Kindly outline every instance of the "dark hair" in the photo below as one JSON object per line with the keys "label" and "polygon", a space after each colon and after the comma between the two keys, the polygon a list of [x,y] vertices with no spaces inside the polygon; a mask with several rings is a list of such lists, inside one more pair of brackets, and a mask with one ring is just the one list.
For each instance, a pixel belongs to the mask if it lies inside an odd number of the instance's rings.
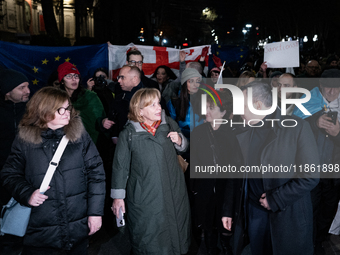
{"label": "dark hair", "polygon": [[180,94],[180,107],[179,116],[177,116],[179,122],[180,121],[185,121],[187,113],[189,106],[189,92],[187,86],[187,81],[185,81],[185,82],[182,86]]}
{"label": "dark hair", "polygon": [[177,78],[177,77],[174,73],[168,66],[162,65],[160,66],[158,66],[152,76],[152,78],[156,78],[157,72],[159,68],[163,68],[167,74],[167,77],[168,75],[169,79],[176,80]]}
{"label": "dark hair", "polygon": [[[81,84],[82,78],[81,80],[81,75],[79,80],[78,87],[76,90],[75,89],[71,97],[70,98],[72,103],[76,102],[79,96],[84,94],[86,90],[85,89]],[[65,91],[66,91],[65,87],[64,78],[63,78],[60,83],[60,89],[61,89]]]}
{"label": "dark hair", "polygon": [[107,77],[109,77],[108,72],[109,71],[105,68],[103,67],[99,67],[101,68],[98,68],[95,70],[92,78],[95,78],[96,77],[96,73],[100,71],[105,73]]}
{"label": "dark hair", "polygon": [[[228,119],[229,117],[233,111],[233,98],[231,92],[228,90],[226,90],[222,92],[216,91],[216,92],[219,96],[221,100],[222,104],[222,106],[218,98],[217,99],[214,93],[211,94],[214,96],[217,105],[220,109],[220,110],[222,113],[225,109],[226,113],[225,115]],[[207,102],[209,102],[209,104],[216,104],[210,96],[207,97]]]}
{"label": "dark hair", "polygon": [[47,81],[47,86],[53,86],[51,87],[55,86],[53,84],[55,80],[56,82],[56,79],[59,83],[58,76],[58,71],[56,70],[54,70],[50,75]]}
{"label": "dark hair", "polygon": [[126,56],[126,61],[130,61],[129,60],[130,55],[140,55],[142,58],[142,62],[144,60],[144,56],[142,54],[139,50],[132,50],[128,52]]}

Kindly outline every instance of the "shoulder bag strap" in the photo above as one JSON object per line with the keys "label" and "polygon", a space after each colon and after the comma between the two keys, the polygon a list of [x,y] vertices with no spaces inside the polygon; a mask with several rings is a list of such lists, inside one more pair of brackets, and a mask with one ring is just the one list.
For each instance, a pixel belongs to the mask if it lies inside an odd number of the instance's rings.
{"label": "shoulder bag strap", "polygon": [[43,194],[45,193],[50,183],[54,173],[59,163],[61,157],[68,143],[69,139],[64,135],[61,140],[53,157],[50,163],[49,162],[49,166],[45,175],[42,183],[40,187],[40,193]]}

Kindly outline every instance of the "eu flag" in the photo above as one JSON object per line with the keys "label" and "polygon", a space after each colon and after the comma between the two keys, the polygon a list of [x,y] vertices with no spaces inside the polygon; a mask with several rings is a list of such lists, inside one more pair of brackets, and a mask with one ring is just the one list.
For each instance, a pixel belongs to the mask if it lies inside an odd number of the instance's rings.
{"label": "eu flag", "polygon": [[58,66],[66,61],[75,65],[79,71],[82,77],[82,84],[85,85],[88,78],[92,77],[94,70],[100,67],[108,68],[108,45],[104,44],[84,46],[60,47],[48,47],[24,45],[0,41],[0,64],[7,68],[16,70],[26,75],[30,82],[31,95],[41,88],[47,85],[47,80],[53,71],[57,70]]}
{"label": "eu flag", "polygon": [[[249,54],[249,48],[245,46],[239,45],[234,46],[213,44],[211,47],[211,53],[220,58],[222,63],[222,65],[225,60],[226,62],[225,66],[233,62],[234,63],[239,67],[241,67],[245,62]],[[216,66],[215,65],[212,59],[212,55],[210,55],[209,62],[209,70]]]}

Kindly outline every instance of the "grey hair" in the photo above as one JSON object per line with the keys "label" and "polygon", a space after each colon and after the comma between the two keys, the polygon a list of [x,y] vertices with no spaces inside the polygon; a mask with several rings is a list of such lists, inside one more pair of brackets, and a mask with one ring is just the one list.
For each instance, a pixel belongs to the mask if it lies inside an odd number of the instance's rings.
{"label": "grey hair", "polygon": [[202,65],[198,62],[189,62],[188,64],[188,68],[192,68],[197,70],[201,75],[203,71]]}
{"label": "grey hair", "polygon": [[241,87],[241,91],[248,90],[251,86],[252,90],[253,103],[255,103],[259,101],[263,103],[265,106],[266,107],[271,107],[272,105],[272,92],[271,87],[267,84],[262,82],[256,81],[252,81],[254,82],[249,83],[244,86]]}

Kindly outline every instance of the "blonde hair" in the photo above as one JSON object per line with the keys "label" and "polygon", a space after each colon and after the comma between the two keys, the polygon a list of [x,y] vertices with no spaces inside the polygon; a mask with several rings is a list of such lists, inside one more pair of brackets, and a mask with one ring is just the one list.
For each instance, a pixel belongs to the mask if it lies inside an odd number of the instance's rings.
{"label": "blonde hair", "polygon": [[[53,87],[44,87],[35,93],[32,97],[27,104],[26,111],[20,123],[20,126],[35,126],[43,129],[47,128],[47,123],[51,121],[55,118],[55,114],[58,109],[62,106],[65,101],[68,101],[71,105],[70,99],[66,91],[61,90]],[[71,113],[70,119],[72,119],[77,115],[76,111],[72,110]]]}
{"label": "blonde hair", "polygon": [[244,86],[249,83],[250,78],[256,78],[253,72],[247,70],[243,72],[239,77],[238,81],[236,85],[237,87],[241,87]]}
{"label": "blonde hair", "polygon": [[152,104],[152,101],[156,98],[161,99],[161,96],[160,91],[154,88],[145,88],[138,90],[133,96],[130,102],[128,118],[130,120],[138,122],[144,122],[144,118],[140,115],[140,110]]}

